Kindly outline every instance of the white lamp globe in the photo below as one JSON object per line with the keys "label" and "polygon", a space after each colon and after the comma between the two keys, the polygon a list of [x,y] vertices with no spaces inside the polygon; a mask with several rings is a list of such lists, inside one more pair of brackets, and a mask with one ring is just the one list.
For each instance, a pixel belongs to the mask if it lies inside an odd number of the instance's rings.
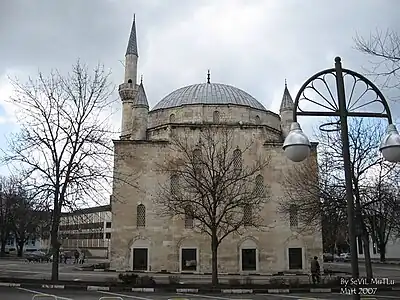
{"label": "white lamp globe", "polygon": [[379,151],[380,150],[383,156],[387,161],[395,163],[400,162],[400,136],[394,124],[389,124],[385,135],[382,140]]}
{"label": "white lamp globe", "polygon": [[284,152],[287,158],[294,162],[300,162],[304,160],[308,157],[310,153],[311,145],[308,138],[303,132],[298,122],[293,122],[290,127],[290,131],[284,142],[283,147]]}

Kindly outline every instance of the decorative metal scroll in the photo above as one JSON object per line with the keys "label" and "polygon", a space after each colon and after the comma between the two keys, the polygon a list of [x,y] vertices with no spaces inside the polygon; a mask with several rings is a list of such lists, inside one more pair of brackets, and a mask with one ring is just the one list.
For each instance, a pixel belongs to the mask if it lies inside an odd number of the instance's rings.
{"label": "decorative metal scroll", "polygon": [[[293,118],[297,122],[297,116],[301,115],[306,116],[324,116],[339,117],[339,105],[337,93],[337,74],[336,68],[330,68],[322,71],[316,74],[306,81],[299,91],[296,97]],[[338,68],[342,71],[345,91],[346,105],[346,115],[356,117],[370,117],[387,118],[390,124],[392,120],[387,102],[383,95],[373,83],[365,77],[351,70]],[[324,126],[334,125],[333,129],[328,129],[324,127],[325,131],[337,131],[337,123],[324,124]]]}

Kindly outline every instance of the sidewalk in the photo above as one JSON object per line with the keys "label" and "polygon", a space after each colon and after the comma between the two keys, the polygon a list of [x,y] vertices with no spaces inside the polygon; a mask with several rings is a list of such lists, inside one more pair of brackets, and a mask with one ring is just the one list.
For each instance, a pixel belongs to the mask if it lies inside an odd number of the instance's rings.
{"label": "sidewalk", "polygon": [[[396,265],[400,265],[400,260],[391,260],[389,259],[383,262],[379,261],[381,260],[372,259],[371,262],[374,264],[383,264]],[[359,262],[365,262],[365,259],[358,258]]]}

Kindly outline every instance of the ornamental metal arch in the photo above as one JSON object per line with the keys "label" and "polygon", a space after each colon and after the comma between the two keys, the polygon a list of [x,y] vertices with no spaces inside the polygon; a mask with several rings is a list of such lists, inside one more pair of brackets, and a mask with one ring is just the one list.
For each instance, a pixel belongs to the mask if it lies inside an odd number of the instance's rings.
{"label": "ornamental metal arch", "polygon": [[[346,107],[344,108],[346,116],[353,117],[365,117],[386,118],[389,124],[392,124],[392,118],[388,103],[380,90],[366,77],[354,71],[347,69],[341,67],[341,57],[336,57],[335,61],[337,65],[333,68],[326,69],[317,73],[311,77],[302,85],[297,94],[295,99],[293,111],[293,121],[297,123],[297,116],[313,116],[322,117],[327,116],[336,117],[340,117],[340,113],[338,97],[334,97],[332,92],[326,79],[327,75],[333,75],[336,81],[336,87],[338,90],[338,79],[340,75],[343,79],[350,75],[354,82],[351,88],[351,92],[349,98],[345,93],[346,101]],[[303,99],[326,109],[326,111],[309,111],[299,108],[299,104]],[[383,111],[379,113],[371,112],[359,112],[358,109],[375,103],[380,103],[384,107]],[[305,92],[310,89],[317,93],[327,103],[319,103],[306,96]],[[357,83],[361,83],[365,84],[365,90],[354,102],[352,99]],[[375,93],[375,97],[372,101],[356,106],[357,104],[369,90]],[[332,99],[327,99],[315,86],[315,82],[321,81],[326,88],[331,98]],[[323,125],[338,125],[341,123],[327,123]],[[337,96],[339,93],[337,90]]]}

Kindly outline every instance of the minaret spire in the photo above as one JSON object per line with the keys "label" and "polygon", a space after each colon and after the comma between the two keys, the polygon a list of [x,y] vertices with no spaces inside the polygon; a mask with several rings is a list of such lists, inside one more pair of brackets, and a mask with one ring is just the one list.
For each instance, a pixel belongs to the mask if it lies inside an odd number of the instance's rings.
{"label": "minaret spire", "polygon": [[287,86],[287,81],[285,78],[285,86],[283,95],[280,107],[280,110],[281,112],[286,110],[291,111],[293,110],[294,104],[294,103],[291,96]]}
{"label": "minaret spire", "polygon": [[128,43],[127,49],[126,51],[126,55],[134,55],[138,56],[137,41],[136,32],[136,28],[135,15],[134,13],[133,20],[130,36]]}

